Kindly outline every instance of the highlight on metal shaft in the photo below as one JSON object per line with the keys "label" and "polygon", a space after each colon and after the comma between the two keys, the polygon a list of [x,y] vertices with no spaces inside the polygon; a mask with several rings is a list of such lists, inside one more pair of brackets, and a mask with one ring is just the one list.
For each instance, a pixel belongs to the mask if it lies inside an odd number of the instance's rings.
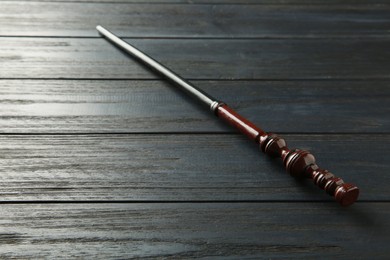
{"label": "highlight on metal shaft", "polygon": [[328,171],[319,167],[316,163],[314,156],[309,152],[304,150],[288,148],[284,139],[273,133],[267,133],[239,114],[231,108],[222,102],[219,102],[210,96],[186,81],[172,71],[142,52],[126,42],[122,40],[101,26],[95,28],[103,35],[113,43],[125,51],[162,75],[181,88],[186,91],[193,97],[205,104],[221,119],[235,128],[259,145],[261,151],[270,156],[275,157],[280,157],[288,173],[295,178],[307,178],[312,179],[315,185],[324,190],[344,207],[352,204],[357,200],[359,193],[359,188],[352,184],[346,183],[340,178]]}
{"label": "highlight on metal shaft", "polygon": [[217,102],[214,98],[204,92],[191,84],[182,78],[172,71],[155,60],[128,43],[118,37],[103,27],[99,25],[96,28],[100,34],[101,34],[117,46],[134,57],[140,60],[149,67],[161,74],[172,82],[186,91],[191,95],[203,103],[207,105],[210,109],[214,108]]}

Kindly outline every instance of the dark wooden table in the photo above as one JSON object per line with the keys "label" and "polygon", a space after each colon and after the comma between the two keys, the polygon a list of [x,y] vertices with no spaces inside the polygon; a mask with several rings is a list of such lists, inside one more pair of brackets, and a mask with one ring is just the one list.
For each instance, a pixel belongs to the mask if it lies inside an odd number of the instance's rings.
{"label": "dark wooden table", "polygon": [[[64,1],[1,1],[0,9],[0,258],[89,258],[93,259],[223,257],[234,259],[252,258],[383,259],[390,257],[390,168],[389,164],[390,128],[390,6],[388,1],[286,0],[269,1],[241,0],[160,0],[138,1],[112,0]],[[350,208],[342,208],[309,181],[296,181],[285,173],[281,164],[262,155],[252,143],[212,116],[201,106],[113,47],[94,30],[97,23],[107,27],[208,92],[224,101],[267,131],[274,131],[284,136],[291,147],[309,148],[316,156],[319,164],[361,188],[360,200]]]}

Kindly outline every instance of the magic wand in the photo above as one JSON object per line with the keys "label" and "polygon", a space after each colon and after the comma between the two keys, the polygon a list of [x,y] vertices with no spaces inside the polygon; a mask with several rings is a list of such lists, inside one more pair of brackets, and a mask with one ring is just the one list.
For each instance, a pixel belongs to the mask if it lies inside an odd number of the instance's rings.
{"label": "magic wand", "polygon": [[307,151],[298,149],[294,149],[290,150],[287,146],[285,140],[273,133],[267,133],[240,115],[224,103],[217,100],[185,80],[166,67],[126,42],[122,40],[98,24],[96,28],[100,33],[117,46],[151,68],[158,73],[166,78],[193,97],[208,107],[211,111],[215,115],[236,128],[242,133],[259,145],[261,150],[269,156],[281,158],[286,169],[293,177],[300,178],[310,178],[318,186],[336,199],[341,205],[346,206],[353,204],[357,200],[359,193],[359,188],[352,184],[345,183],[341,178],[337,177],[330,172],[321,168],[315,163],[315,159],[313,155]]}

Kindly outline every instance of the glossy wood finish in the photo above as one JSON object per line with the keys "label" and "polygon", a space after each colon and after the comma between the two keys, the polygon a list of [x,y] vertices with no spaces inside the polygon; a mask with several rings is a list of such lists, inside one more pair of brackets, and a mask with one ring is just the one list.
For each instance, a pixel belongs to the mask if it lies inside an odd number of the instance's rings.
{"label": "glossy wood finish", "polygon": [[242,116],[240,115],[224,103],[220,103],[216,112],[218,117],[225,121],[229,124],[236,128],[250,139],[257,142],[260,146],[261,150],[268,155],[274,157],[280,157],[287,171],[292,176],[296,178],[311,178],[316,185],[327,192],[331,196],[332,196],[343,206],[348,206],[352,204],[357,200],[359,193],[359,189],[354,185],[349,183],[345,183],[342,179],[338,177],[326,170],[320,168],[316,163],[314,156],[309,152],[304,150],[294,149],[292,150],[287,147],[285,140],[273,133],[267,133]]}
{"label": "glossy wood finish", "polygon": [[275,156],[281,158],[286,169],[290,174],[292,176],[296,178],[311,178],[316,185],[327,192],[331,196],[332,196],[343,206],[348,206],[354,203],[357,199],[359,195],[359,188],[353,184],[346,183],[340,178],[331,173],[327,170],[321,169],[316,163],[314,156],[308,151],[296,149],[289,149],[284,139],[281,138],[277,135],[272,133],[268,133],[263,135],[259,136],[259,142],[262,151],[270,156]]}
{"label": "glossy wood finish", "polygon": [[258,142],[259,135],[260,136],[262,136],[266,134],[265,132],[248,120],[240,115],[224,103],[221,103],[217,108],[216,112],[217,116],[229,124],[235,127],[236,128],[250,139],[254,141]]}
{"label": "glossy wood finish", "polygon": [[[69,259],[188,258],[259,259],[385,259],[390,255],[389,236],[390,166],[388,162],[390,143],[390,123],[389,52],[389,5],[387,1],[351,0],[157,0],[56,0],[8,1],[0,3],[0,258],[9,259],[64,258]],[[327,166],[347,180],[356,181],[362,191],[358,201],[348,209],[341,207],[308,180],[299,181],[285,174],[278,158],[259,156],[258,147],[177,90],[102,40],[94,29],[97,21],[117,32],[212,95],[219,98],[255,124],[281,134],[291,146],[314,151],[319,165]]]}

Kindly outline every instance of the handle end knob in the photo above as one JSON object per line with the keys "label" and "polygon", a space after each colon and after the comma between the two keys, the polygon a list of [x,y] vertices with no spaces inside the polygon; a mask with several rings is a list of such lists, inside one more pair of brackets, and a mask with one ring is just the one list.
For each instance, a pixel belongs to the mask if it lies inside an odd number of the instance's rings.
{"label": "handle end knob", "polygon": [[337,188],[335,195],[335,199],[343,206],[348,206],[354,203],[357,199],[359,195],[359,188],[353,184],[345,183],[343,184]]}

